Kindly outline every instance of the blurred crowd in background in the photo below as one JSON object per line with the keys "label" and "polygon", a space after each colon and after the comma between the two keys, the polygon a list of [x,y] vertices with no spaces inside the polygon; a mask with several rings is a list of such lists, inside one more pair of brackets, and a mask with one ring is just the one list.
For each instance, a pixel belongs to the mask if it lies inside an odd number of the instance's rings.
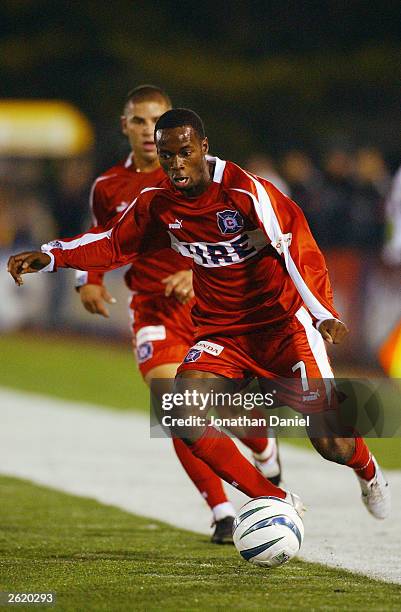
{"label": "blurred crowd in background", "polygon": [[[392,179],[401,163],[399,83],[401,64],[401,3],[381,2],[379,19],[376,3],[345,2],[293,3],[259,0],[225,3],[223,12],[216,10],[216,2],[188,0],[181,11],[173,0],[158,2],[120,0],[112,5],[84,0],[74,4],[65,0],[19,1],[5,0],[0,4],[0,64],[3,92],[3,113],[18,119],[20,148],[14,159],[16,139],[7,121],[0,124],[0,330],[34,326],[56,330],[76,330],[114,336],[128,333],[126,296],[119,271],[106,274],[106,284],[118,301],[109,320],[85,312],[74,289],[74,272],[68,271],[26,278],[23,290],[15,288],[3,269],[9,253],[36,247],[50,238],[73,235],[91,226],[88,199],[92,179],[124,156],[117,122],[128,87],[141,83],[155,83],[169,93],[174,105],[195,109],[205,121],[213,153],[236,162],[277,185],[302,207],[318,242],[326,256],[337,308],[350,328],[348,340],[334,350],[340,359],[360,363],[375,359],[377,348],[401,316],[399,288],[401,253],[401,171],[392,197]],[[65,102],[59,122],[55,120],[55,108],[48,109],[46,120],[52,122],[52,134],[43,147],[48,130],[33,123],[23,107],[11,108],[14,102]],[[61,130],[62,117],[71,119],[71,104],[80,114],[76,149],[92,153],[65,152],[65,144],[53,152],[62,135],[69,143],[69,124]],[[35,147],[53,154],[25,156],[27,139],[36,133]],[[35,107],[34,118],[43,117],[43,112]],[[82,128],[87,135],[85,148],[82,144]]]}
{"label": "blurred crowd in background", "polygon": [[[261,151],[250,154],[241,165],[256,174],[269,180],[298,203],[305,213],[318,244],[325,253],[335,292],[335,303],[352,330],[346,344],[335,351],[346,362],[374,362],[377,347],[399,316],[399,267],[383,255],[394,216],[400,215],[401,201],[389,204],[395,168],[390,168],[382,152],[376,147],[363,147],[353,151],[343,148],[333,148],[319,159],[313,158],[307,151],[299,149],[289,150],[278,159]],[[81,156],[58,160],[0,158],[0,243],[1,265],[4,271],[7,258],[11,253],[34,249],[53,238],[72,236],[87,230],[91,224],[89,198],[92,181],[104,168],[98,168],[92,152]],[[84,312],[74,288],[74,272],[61,270],[57,275],[41,275],[26,280],[23,291],[14,287],[6,274],[0,275],[0,292],[7,298],[0,301],[0,331],[34,326],[46,329],[123,336],[128,334],[126,300],[120,270],[107,274],[106,283],[119,302],[110,321]]]}
{"label": "blurred crowd in background", "polygon": [[[385,240],[386,217],[385,204],[391,185],[391,172],[381,151],[373,147],[365,147],[353,152],[339,148],[331,150],[319,160],[314,160],[305,150],[290,150],[278,160],[261,152],[251,154],[242,165],[250,171],[269,180],[290,197],[303,209],[317,242],[322,249],[333,247],[350,247],[373,253],[379,257]],[[87,229],[90,223],[89,206],[89,194],[92,181],[103,169],[96,169],[92,158],[88,156],[58,161],[28,160],[0,160],[0,247],[15,250],[34,247],[52,237],[65,237],[77,234]]]}

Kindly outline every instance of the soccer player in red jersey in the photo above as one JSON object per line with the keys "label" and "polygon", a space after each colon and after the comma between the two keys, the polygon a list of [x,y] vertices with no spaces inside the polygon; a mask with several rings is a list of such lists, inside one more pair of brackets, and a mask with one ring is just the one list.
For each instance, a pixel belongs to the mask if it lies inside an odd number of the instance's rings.
{"label": "soccer player in red jersey", "polygon": [[[135,354],[141,374],[148,385],[155,379],[174,379],[177,369],[194,340],[194,332],[190,312],[193,305],[192,270],[187,259],[166,248],[159,251],[137,255],[125,276],[126,285],[132,293],[130,308]],[[90,197],[90,204],[94,225],[106,228],[113,226],[132,202],[144,189],[161,183],[166,176],[160,166],[154,139],[154,127],[159,117],[171,107],[171,101],[164,91],[152,85],[140,85],[127,94],[121,119],[121,127],[130,144],[131,152],[127,159],[115,165],[98,177],[93,184]],[[215,527],[212,541],[218,543],[231,539],[231,523],[235,512],[225,493],[220,479],[206,464],[195,457],[180,438],[174,438],[173,443],[178,457],[187,473],[212,510]],[[91,270],[87,272],[77,272],[77,283],[83,305],[89,312],[108,317],[107,303],[112,303],[113,299],[103,283],[104,273]],[[255,437],[245,440],[254,452],[256,463],[260,458],[259,464],[265,476],[272,475],[271,468],[277,467],[275,438]]]}
{"label": "soccer player in red jersey", "polygon": [[[336,344],[348,333],[332,304],[332,294],[325,262],[300,209],[269,182],[248,173],[233,163],[207,156],[208,144],[201,119],[191,110],[175,109],[166,112],[157,122],[155,131],[159,160],[167,176],[164,182],[141,193],[114,228],[100,233],[90,233],[67,240],[56,240],[42,247],[42,252],[21,253],[9,259],[9,270],[17,284],[22,284],[21,274],[41,270],[52,271],[60,267],[103,269],[120,266],[132,261],[133,253],[170,246],[178,252],[193,259],[194,285],[196,304],[192,311],[197,342],[190,350],[178,370],[177,389],[184,389],[188,381],[206,381],[212,386],[215,381],[246,378],[249,374],[265,379],[298,381],[300,397],[306,396],[310,413],[321,406],[322,395],[309,389],[307,380],[322,381],[319,389],[322,393],[333,376],[323,341]],[[270,495],[285,498],[301,512],[303,504],[298,497],[270,483],[241,455],[230,437],[206,424],[197,423],[186,431],[185,440],[193,453],[207,463],[216,473],[251,497]],[[390,492],[381,470],[361,437],[335,435],[328,429],[310,440],[324,458],[353,468],[359,481],[365,506],[377,518],[386,518],[390,509]],[[324,427],[327,416],[319,411],[311,416]],[[177,403],[171,413],[178,418],[187,413]],[[330,387],[330,398],[335,395]]]}

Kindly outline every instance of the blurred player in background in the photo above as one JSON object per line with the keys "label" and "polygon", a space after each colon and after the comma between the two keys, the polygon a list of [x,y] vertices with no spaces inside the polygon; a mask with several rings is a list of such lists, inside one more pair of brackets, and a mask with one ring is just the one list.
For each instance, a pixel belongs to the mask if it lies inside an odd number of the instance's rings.
{"label": "blurred player in background", "polygon": [[[151,384],[152,379],[174,379],[178,367],[194,340],[193,325],[190,312],[193,305],[192,270],[183,257],[167,248],[151,254],[138,255],[125,275],[126,285],[132,293],[130,308],[132,324],[134,350],[140,371],[147,384]],[[126,98],[121,121],[122,131],[129,141],[131,151],[127,159],[115,165],[96,179],[91,190],[90,204],[94,225],[104,227],[112,226],[144,188],[159,184],[166,176],[160,166],[154,141],[154,126],[159,117],[171,107],[171,101],[165,92],[155,86],[142,85],[129,92]],[[220,479],[206,464],[194,456],[180,438],[174,438],[173,443],[178,457],[187,473],[212,510],[215,527],[212,542],[219,543],[231,539],[232,518],[235,514],[234,508],[227,498]],[[106,304],[112,304],[114,300],[103,283],[103,272],[77,272],[78,287],[82,304],[91,313],[109,317]],[[269,442],[265,437],[242,440],[254,451],[255,461],[265,476],[278,480],[280,470],[277,459],[277,446],[274,438]],[[179,225],[178,218],[172,224]]]}
{"label": "blurred player in background", "polygon": [[[208,142],[201,119],[192,110],[174,109],[166,112],[156,123],[155,132],[159,158],[167,177],[162,183],[142,193],[117,226],[106,232],[50,242],[42,247],[43,252],[21,253],[9,259],[9,270],[17,284],[22,284],[21,274],[42,270],[52,271],[60,267],[107,269],[123,265],[133,260],[133,255],[142,249],[169,246],[194,260],[194,285],[197,302],[192,312],[198,341],[188,352],[178,370],[177,390],[185,390],[188,379],[209,382],[212,389],[214,382],[258,376],[259,380],[296,381],[298,402],[307,402],[305,410],[321,427],[319,436],[307,429],[313,446],[325,459],[350,467],[358,478],[364,504],[375,518],[385,519],[390,511],[390,491],[381,470],[362,438],[354,432],[348,437],[327,426],[336,396],[331,383],[333,376],[323,342],[340,343],[348,331],[333,306],[332,292],[324,259],[314,240],[301,210],[270,183],[249,174],[231,162],[208,157]],[[285,499],[302,514],[303,505],[299,497],[267,481],[241,454],[228,436],[209,425],[195,423],[185,434],[185,441],[194,453],[224,479],[251,497],[270,495]],[[175,419],[186,414],[187,405],[182,411],[176,404],[170,414]]]}

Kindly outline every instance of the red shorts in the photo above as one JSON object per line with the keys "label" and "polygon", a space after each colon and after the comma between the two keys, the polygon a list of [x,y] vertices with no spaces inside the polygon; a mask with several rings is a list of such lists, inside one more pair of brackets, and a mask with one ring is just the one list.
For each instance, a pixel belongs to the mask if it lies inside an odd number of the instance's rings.
{"label": "red shorts", "polygon": [[333,375],[322,337],[313,325],[312,319],[305,308],[301,307],[285,326],[268,328],[247,334],[234,336],[215,336],[202,339],[192,346],[178,369],[178,373],[190,370],[206,371],[232,379],[241,379],[253,377],[260,379],[280,379],[280,389],[285,388],[287,380],[288,394],[298,389],[310,409],[314,410],[323,400],[325,404],[332,384],[326,379],[332,379]]}
{"label": "red shorts", "polygon": [[193,324],[190,312],[193,305],[193,300],[183,306],[174,297],[133,295],[130,305],[130,312],[132,320],[132,330],[134,338],[134,352],[140,371],[143,377],[153,368],[160,365],[172,363],[179,363],[184,359],[189,347],[194,343]]}

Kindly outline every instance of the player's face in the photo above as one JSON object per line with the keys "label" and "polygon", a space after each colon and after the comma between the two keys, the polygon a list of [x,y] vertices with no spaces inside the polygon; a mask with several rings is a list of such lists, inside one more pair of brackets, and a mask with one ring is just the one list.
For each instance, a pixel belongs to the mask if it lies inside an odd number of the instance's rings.
{"label": "player's face", "polygon": [[211,180],[208,166],[205,156],[208,151],[208,142],[207,138],[201,139],[193,128],[188,126],[161,129],[156,132],[156,142],[161,166],[175,187],[190,197],[196,196],[202,193],[206,190]]}
{"label": "player's face", "polygon": [[122,132],[127,136],[134,155],[135,162],[138,164],[142,163],[147,164],[158,161],[156,147],[154,141],[154,128],[158,118],[170,108],[168,104],[161,98],[156,98],[134,103],[130,101],[126,106],[125,111],[121,119]]}

